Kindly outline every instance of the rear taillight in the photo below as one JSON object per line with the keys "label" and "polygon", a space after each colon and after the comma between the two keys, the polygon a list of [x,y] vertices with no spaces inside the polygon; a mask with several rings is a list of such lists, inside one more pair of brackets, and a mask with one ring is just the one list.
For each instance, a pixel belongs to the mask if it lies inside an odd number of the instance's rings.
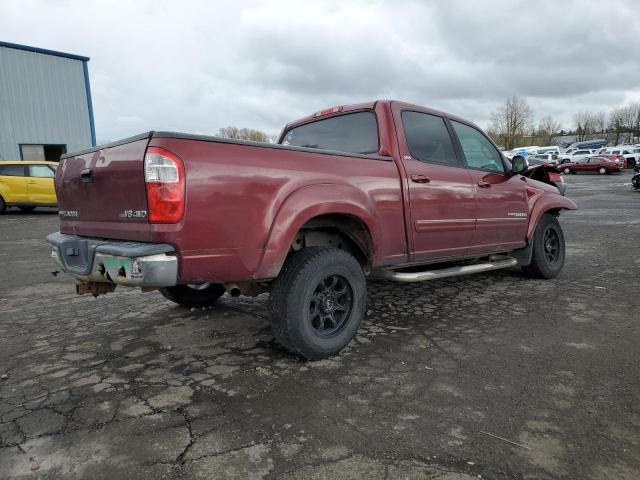
{"label": "rear taillight", "polygon": [[182,160],[172,153],[159,147],[148,147],[144,161],[145,180],[148,205],[148,217],[151,223],[178,223],[182,218],[184,213],[185,197],[185,181],[184,166]]}

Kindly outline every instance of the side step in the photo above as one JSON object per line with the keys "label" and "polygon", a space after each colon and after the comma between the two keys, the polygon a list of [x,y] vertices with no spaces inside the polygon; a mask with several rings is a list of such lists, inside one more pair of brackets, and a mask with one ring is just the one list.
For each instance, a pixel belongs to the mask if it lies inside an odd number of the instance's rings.
{"label": "side step", "polygon": [[515,258],[509,257],[497,257],[495,260],[483,263],[435,270],[430,270],[418,272],[400,272],[392,270],[378,270],[375,274],[376,277],[407,283],[419,282],[475,273],[485,272],[495,270],[517,266],[518,262]]}

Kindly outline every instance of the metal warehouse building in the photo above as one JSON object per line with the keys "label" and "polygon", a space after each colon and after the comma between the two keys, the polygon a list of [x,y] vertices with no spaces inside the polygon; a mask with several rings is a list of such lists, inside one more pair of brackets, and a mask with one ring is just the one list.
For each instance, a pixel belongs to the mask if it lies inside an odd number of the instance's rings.
{"label": "metal warehouse building", "polygon": [[90,58],[81,56],[4,42],[0,42],[0,160],[58,160],[63,153],[84,149],[95,145],[95,132],[87,63]]}

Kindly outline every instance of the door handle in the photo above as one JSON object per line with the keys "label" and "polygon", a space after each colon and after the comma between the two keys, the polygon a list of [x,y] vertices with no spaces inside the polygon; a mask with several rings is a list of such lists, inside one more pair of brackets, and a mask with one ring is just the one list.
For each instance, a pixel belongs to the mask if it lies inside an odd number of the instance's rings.
{"label": "door handle", "polygon": [[419,174],[414,174],[410,176],[411,180],[416,183],[430,183],[431,179],[428,176]]}
{"label": "door handle", "polygon": [[84,183],[91,183],[93,182],[92,173],[92,169],[90,168],[86,168],[81,171],[81,181]]}
{"label": "door handle", "polygon": [[477,185],[481,188],[490,188],[491,186],[491,184],[483,180],[479,180],[477,183]]}

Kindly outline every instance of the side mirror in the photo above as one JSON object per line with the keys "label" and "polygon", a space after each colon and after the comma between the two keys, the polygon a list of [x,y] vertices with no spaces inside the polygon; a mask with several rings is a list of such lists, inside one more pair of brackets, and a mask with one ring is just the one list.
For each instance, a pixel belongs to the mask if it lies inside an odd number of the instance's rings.
{"label": "side mirror", "polygon": [[512,161],[512,174],[514,175],[519,174],[523,174],[527,169],[528,171],[529,165],[527,159],[521,156],[516,156]]}

